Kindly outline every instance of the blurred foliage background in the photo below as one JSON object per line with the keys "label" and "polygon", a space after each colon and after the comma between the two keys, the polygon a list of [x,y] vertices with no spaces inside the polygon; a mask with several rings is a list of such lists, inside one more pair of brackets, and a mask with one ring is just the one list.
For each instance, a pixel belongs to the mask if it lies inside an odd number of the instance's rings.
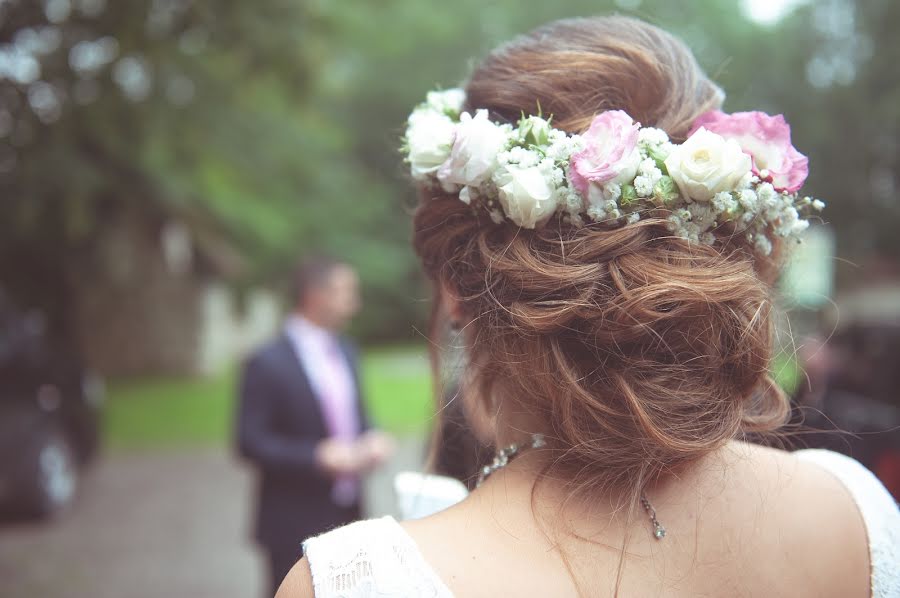
{"label": "blurred foliage background", "polygon": [[[429,90],[461,84],[477,61],[499,43],[553,19],[617,12],[642,18],[680,36],[726,93],[725,111],[758,110],[786,115],[796,147],[811,158],[806,192],[826,200],[825,226],[814,226],[781,282],[790,315],[771,370],[799,404],[827,416],[809,425],[853,432],[816,439],[804,433],[801,442],[848,452],[872,469],[900,497],[900,226],[900,37],[898,0],[558,0],[551,2],[478,0],[0,0],[0,362],[21,339],[17,332],[48,332],[110,382],[99,427],[84,417],[108,449],[69,520],[49,528],[0,529],[0,591],[3,596],[249,595],[260,580],[242,528],[250,482],[231,457],[237,359],[276,330],[280,316],[275,291],[287,290],[292,265],[306,252],[334,253],[357,267],[363,281],[364,307],[351,332],[365,343],[363,375],[368,406],[376,423],[401,439],[396,460],[371,486],[369,512],[393,512],[393,472],[421,467],[426,431],[436,423],[424,337],[429,295],[409,243],[412,193],[398,149],[407,114]],[[47,435],[4,414],[0,420],[22,440],[5,441],[10,464]],[[43,391],[55,368],[46,367],[37,381]],[[15,395],[0,378],[0,404]],[[45,404],[26,393],[28,414]],[[99,402],[91,402],[91,417],[101,417]]]}
{"label": "blurred foliage background", "polygon": [[176,218],[198,234],[226,240],[248,264],[232,282],[235,287],[280,283],[297,256],[313,248],[346,257],[361,270],[367,302],[355,332],[369,341],[403,341],[414,338],[425,317],[427,296],[408,245],[410,193],[397,149],[405,117],[428,89],[463,82],[471,65],[499,42],[554,18],[615,12],[635,15],[677,33],[692,47],[702,65],[727,92],[726,111],[755,109],[784,114],[793,127],[795,144],[812,158],[808,192],[828,200],[826,218],[835,228],[838,256],[900,255],[900,204],[895,199],[900,160],[900,79],[896,75],[900,41],[894,30],[900,19],[900,3],[893,0],[803,2],[783,18],[767,24],[749,19],[738,0],[711,0],[686,4],[655,0],[581,1],[524,4],[511,0],[461,0],[451,3],[382,0],[268,0],[259,2],[186,0],[0,0],[0,280],[21,302],[42,307],[61,331],[68,331],[72,281],[90,281],[98,264],[85,256],[118,225],[120,213],[148,219]]}

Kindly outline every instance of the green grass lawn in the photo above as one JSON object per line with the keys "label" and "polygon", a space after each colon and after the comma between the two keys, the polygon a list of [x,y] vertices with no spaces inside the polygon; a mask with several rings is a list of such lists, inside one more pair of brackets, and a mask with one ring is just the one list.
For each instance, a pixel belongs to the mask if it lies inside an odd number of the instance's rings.
{"label": "green grass lawn", "polygon": [[[235,401],[237,371],[231,370],[219,376],[202,379],[162,379],[111,384],[105,415],[104,433],[106,446],[113,449],[152,448],[171,446],[200,445],[224,446],[231,442]],[[433,415],[433,404],[429,369],[424,347],[369,350],[364,352],[363,373],[367,404],[374,422],[382,428],[399,435],[423,432],[431,426]],[[793,357],[782,351],[775,359],[772,370],[777,382],[790,392],[794,390],[799,382],[801,374]]]}
{"label": "green grass lawn", "polygon": [[[236,394],[237,371],[231,370],[219,376],[200,379],[160,379],[111,383],[104,412],[104,439],[106,447],[115,450],[197,445],[226,445],[231,442]],[[433,414],[430,376],[425,348],[415,347],[364,351],[363,374],[367,404],[373,419],[377,425],[395,434],[421,433],[429,425]]]}

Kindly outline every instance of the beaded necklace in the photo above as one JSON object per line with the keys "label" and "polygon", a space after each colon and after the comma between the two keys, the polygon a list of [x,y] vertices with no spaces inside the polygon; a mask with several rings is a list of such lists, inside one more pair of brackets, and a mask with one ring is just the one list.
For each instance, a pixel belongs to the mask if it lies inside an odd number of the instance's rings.
{"label": "beaded necklace", "polygon": [[[523,451],[529,449],[538,449],[546,445],[543,435],[533,433],[531,443],[527,445],[511,444],[499,450],[496,454],[491,464],[484,466],[480,473],[475,487],[480,486],[492,474],[506,466]],[[655,510],[642,491],[639,501],[646,512],[653,527],[653,535],[655,539],[660,540],[666,536],[666,530],[658,520]]]}

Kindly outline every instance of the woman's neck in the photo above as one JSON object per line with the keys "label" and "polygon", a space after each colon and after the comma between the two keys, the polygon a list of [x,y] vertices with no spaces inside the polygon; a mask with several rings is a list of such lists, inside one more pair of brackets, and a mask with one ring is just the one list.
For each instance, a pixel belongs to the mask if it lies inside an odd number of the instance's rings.
{"label": "woman's neck", "polygon": [[651,503],[664,526],[667,513],[671,516],[697,500],[701,495],[715,492],[722,479],[717,473],[731,449],[724,448],[681,468],[676,475],[660,476],[639,488],[629,489],[614,489],[597,484],[585,485],[589,479],[587,471],[573,472],[554,463],[551,451],[525,449],[507,465],[493,472],[472,495],[473,505],[490,513],[500,523],[519,530],[529,519],[541,529],[563,533],[554,541],[563,541],[565,536],[604,541],[614,537],[618,542],[627,533],[630,537],[652,539],[653,526],[640,502],[642,492]]}

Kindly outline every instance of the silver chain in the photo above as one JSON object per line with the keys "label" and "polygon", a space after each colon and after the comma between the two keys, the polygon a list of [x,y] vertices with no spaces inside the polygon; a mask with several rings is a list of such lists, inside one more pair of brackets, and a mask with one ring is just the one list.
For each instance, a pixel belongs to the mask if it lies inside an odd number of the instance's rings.
{"label": "silver chain", "polygon": [[640,498],[640,502],[647,513],[654,528],[653,534],[656,539],[660,540],[664,538],[666,534],[666,530],[657,519],[656,511],[642,491]]}
{"label": "silver chain", "polygon": [[[479,473],[479,477],[476,483],[476,487],[480,487],[486,479],[498,470],[503,468],[519,454],[527,448],[534,449],[540,448],[546,445],[543,435],[539,434],[533,434],[530,445],[523,447],[517,444],[511,444],[497,452],[492,462],[488,465],[484,466]],[[642,491],[640,498],[640,502],[647,514],[653,527],[653,535],[656,540],[662,540],[666,535],[666,530],[658,520],[655,510]]]}

